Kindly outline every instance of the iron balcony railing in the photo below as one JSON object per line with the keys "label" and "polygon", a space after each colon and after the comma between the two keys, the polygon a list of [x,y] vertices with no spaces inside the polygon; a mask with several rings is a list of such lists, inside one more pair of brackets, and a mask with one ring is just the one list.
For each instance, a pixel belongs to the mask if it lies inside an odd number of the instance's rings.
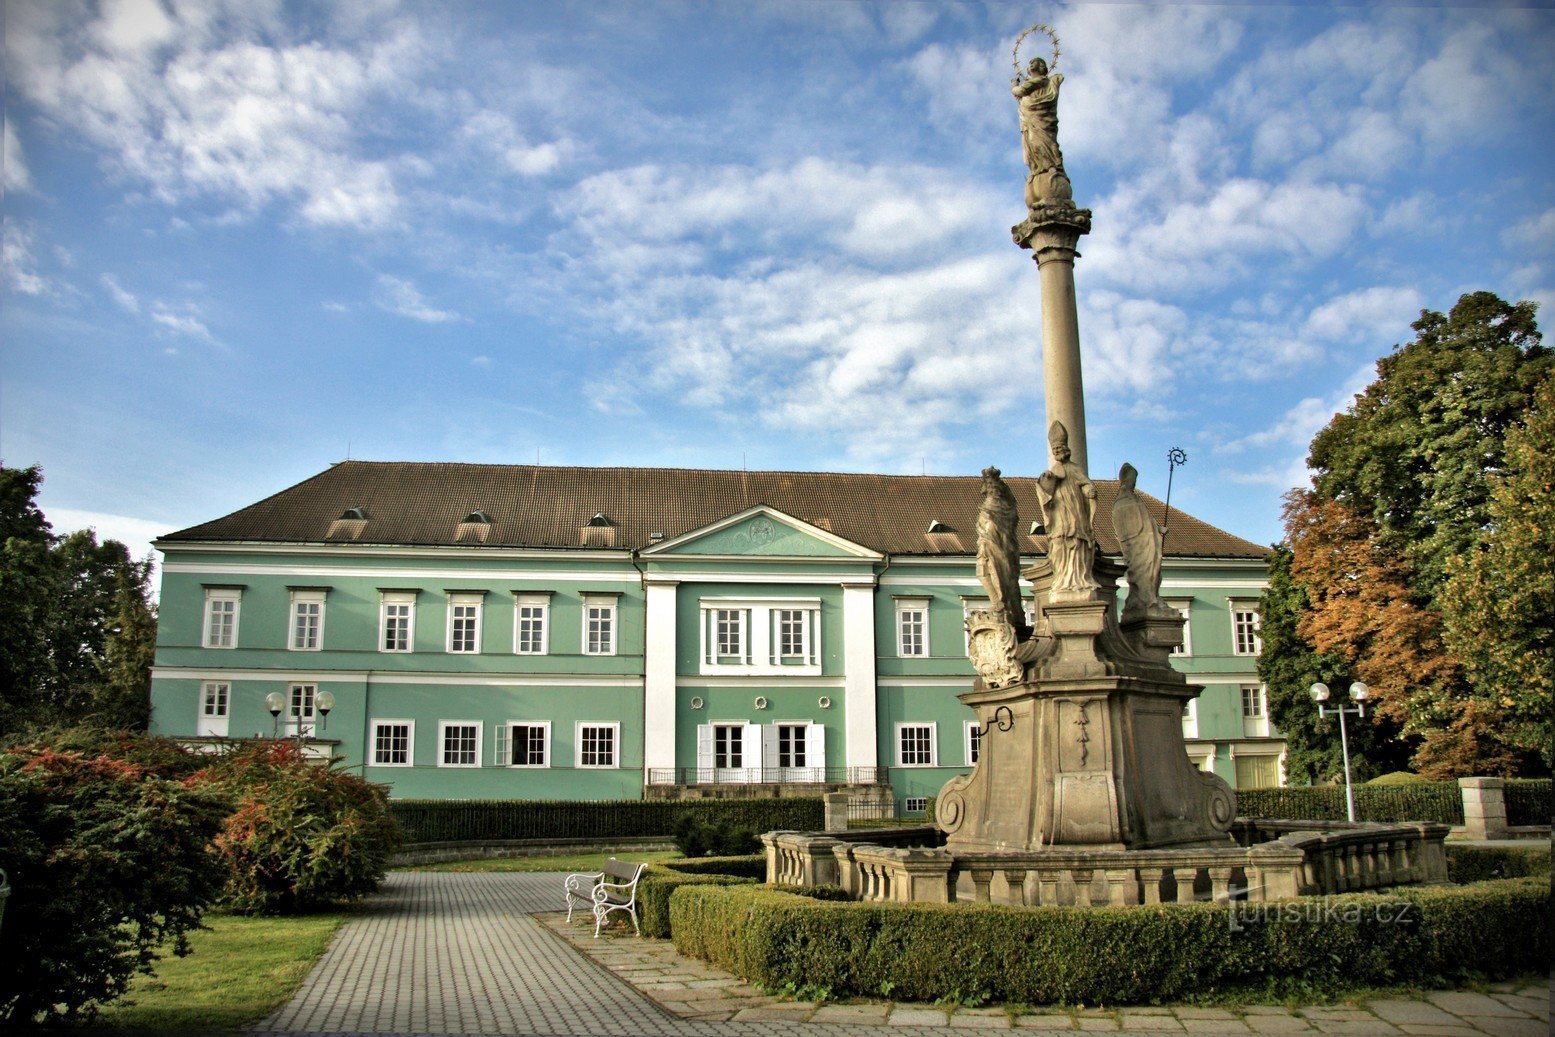
{"label": "iron balcony railing", "polygon": [[887,768],[864,767],[823,768],[819,767],[784,767],[772,768],[752,767],[718,768],[681,767],[677,768],[649,768],[647,782],[651,785],[722,785],[743,784],[822,785],[862,785],[883,784],[888,781]]}

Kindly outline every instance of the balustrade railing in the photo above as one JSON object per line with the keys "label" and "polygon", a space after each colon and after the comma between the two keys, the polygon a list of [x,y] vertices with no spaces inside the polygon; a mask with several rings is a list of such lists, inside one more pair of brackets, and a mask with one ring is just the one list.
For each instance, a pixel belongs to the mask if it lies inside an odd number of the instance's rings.
{"label": "balustrade railing", "polygon": [[678,767],[674,768],[648,768],[646,781],[651,785],[737,785],[760,784],[789,785],[869,785],[884,784],[888,780],[886,768],[864,767],[827,768],[821,767],[723,767]]}

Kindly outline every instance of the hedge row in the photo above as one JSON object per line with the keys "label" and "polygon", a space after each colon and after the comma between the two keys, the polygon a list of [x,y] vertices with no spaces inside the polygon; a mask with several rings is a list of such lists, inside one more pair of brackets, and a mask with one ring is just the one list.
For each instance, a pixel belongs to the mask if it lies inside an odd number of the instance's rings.
{"label": "hedge row", "polygon": [[[1395,822],[1416,821],[1462,825],[1464,821],[1461,791],[1455,781],[1372,786],[1361,785],[1354,788],[1357,818],[1361,821]],[[1241,816],[1287,820],[1345,820],[1347,816],[1345,790],[1341,785],[1237,790],[1237,811]]]}
{"label": "hedge row", "polygon": [[706,886],[679,889],[669,903],[675,947],[770,988],[827,988],[833,996],[889,997],[897,1000],[1099,1005],[1156,1002],[1231,990],[1280,994],[1291,982],[1321,989],[1462,979],[1470,968],[1492,978],[1543,970],[1549,962],[1548,881],[1524,878],[1457,887],[1433,887],[1239,906],[1235,925],[1228,905],[1198,904],[1119,908],[1025,908],[983,904],[916,905],[826,902],[767,889]]}
{"label": "hedge row", "polygon": [[1494,879],[1549,876],[1551,872],[1551,847],[1541,843],[1523,847],[1469,846],[1446,843],[1448,877],[1453,883],[1464,884]]}
{"label": "hedge row", "polygon": [[825,822],[821,799],[772,799],[677,802],[673,801],[521,801],[513,800],[457,801],[395,800],[390,805],[407,843],[488,840],[589,838],[603,840],[673,835],[677,824],[684,818],[758,830],[820,830]]}
{"label": "hedge row", "polygon": [[1551,825],[1555,815],[1555,782],[1550,779],[1507,780],[1504,791],[1508,825]]}
{"label": "hedge row", "polygon": [[649,865],[638,885],[639,921],[643,935],[663,939],[671,937],[670,901],[675,890],[688,885],[750,885],[762,882],[765,876],[765,855],[676,859]]}

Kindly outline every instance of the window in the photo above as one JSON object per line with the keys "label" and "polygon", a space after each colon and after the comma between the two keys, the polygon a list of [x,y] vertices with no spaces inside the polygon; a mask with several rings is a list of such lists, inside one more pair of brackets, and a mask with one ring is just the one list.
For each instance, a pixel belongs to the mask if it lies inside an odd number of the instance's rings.
{"label": "window", "polygon": [[584,611],[584,655],[616,655],[616,595],[583,595]]}
{"label": "window", "polygon": [[455,721],[442,721],[439,725],[439,750],[438,765],[442,767],[476,767],[480,766],[481,740],[481,725],[475,722]]}
{"label": "window", "polygon": [[807,749],[807,735],[809,724],[781,724],[777,726],[778,756],[778,767],[783,768],[802,768],[808,766]]}
{"label": "window", "polygon": [[380,652],[412,652],[414,642],[415,592],[382,592],[380,611]]}
{"label": "window", "polygon": [[744,757],[744,724],[715,724],[713,728],[714,740],[714,767],[720,769],[740,768],[745,766]]}
{"label": "window", "polygon": [[934,724],[897,724],[898,765],[903,767],[926,766],[936,766],[936,741]]}
{"label": "window", "polygon": [[241,591],[228,588],[206,588],[203,646],[207,648],[232,649],[237,645],[239,611]]}
{"label": "window", "polygon": [[1197,699],[1188,699],[1183,701],[1181,717],[1183,734],[1185,738],[1196,738],[1198,730],[1197,721]]}
{"label": "window", "polygon": [[701,673],[784,674],[821,674],[818,651],[820,599],[779,599],[723,596],[702,598],[700,606]]}
{"label": "window", "polygon": [[775,612],[778,632],[778,658],[782,663],[805,662],[809,659],[809,631],[811,612],[806,610],[790,609],[780,609]]}
{"label": "window", "polygon": [[919,814],[924,813],[927,809],[927,797],[906,797],[904,803],[904,809],[906,814]]}
{"label": "window", "polygon": [[928,599],[902,599],[897,602],[896,608],[898,639],[898,654],[902,657],[923,657],[929,655],[928,632]]}
{"label": "window", "polygon": [[1232,603],[1233,651],[1235,655],[1258,655],[1261,651],[1261,639],[1260,635],[1261,619],[1255,608],[1250,605],[1242,603]]}
{"label": "window", "polygon": [[549,595],[534,594],[516,595],[515,602],[514,652],[518,654],[542,655],[547,653],[547,640]]}
{"label": "window", "polygon": [[291,594],[291,606],[288,649],[295,651],[316,651],[322,648],[325,591],[293,590]]}
{"label": "window", "polygon": [[414,722],[409,720],[374,720],[372,726],[373,731],[372,748],[372,762],[373,766],[396,767],[410,767],[413,763],[412,751]]}
{"label": "window", "polygon": [[511,721],[497,728],[497,750],[494,760],[500,765],[519,768],[549,768],[550,722]]}
{"label": "window", "polygon": [[748,663],[746,628],[749,614],[747,610],[737,609],[713,609],[712,613],[714,626],[715,655],[719,663]]}
{"label": "window", "polygon": [[216,737],[223,737],[227,736],[230,702],[230,683],[222,681],[209,681],[203,683],[201,691],[201,701],[196,730],[197,735]]}
{"label": "window", "polygon": [[580,723],[578,727],[577,766],[581,768],[613,768],[619,766],[617,751],[619,724],[588,724]]}
{"label": "window", "polygon": [[1166,604],[1180,614],[1185,621],[1182,630],[1182,644],[1172,649],[1170,654],[1176,656],[1192,656],[1191,629],[1191,600],[1171,600]]}
{"label": "window", "polygon": [[1240,789],[1261,788],[1274,788],[1280,786],[1280,759],[1277,754],[1237,756],[1234,761],[1236,788]]}
{"label": "window", "polygon": [[1242,705],[1242,715],[1246,718],[1261,718],[1264,714],[1264,708],[1262,690],[1260,685],[1243,685],[1241,689]]}
{"label": "window", "polygon": [[287,717],[295,733],[300,737],[311,737],[314,732],[316,684],[298,684],[289,685]]}
{"label": "window", "polygon": [[975,765],[979,759],[981,735],[981,725],[974,721],[968,721],[965,726],[966,736],[965,743],[966,759],[967,765]]}
{"label": "window", "polygon": [[458,592],[448,594],[448,607],[447,651],[451,653],[479,653],[483,594]]}

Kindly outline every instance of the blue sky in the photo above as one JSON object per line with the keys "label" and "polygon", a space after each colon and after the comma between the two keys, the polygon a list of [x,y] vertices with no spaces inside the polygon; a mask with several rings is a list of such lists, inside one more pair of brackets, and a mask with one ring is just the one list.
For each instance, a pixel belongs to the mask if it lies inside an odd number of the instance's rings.
{"label": "blue sky", "polygon": [[1177,5],[881,2],[341,3],[7,0],[0,457],[46,469],[42,505],[60,530],[89,523],[143,551],[150,537],[239,508],[345,458],[973,474],[989,463],[1029,476],[1045,466],[1037,270],[1008,234],[1023,217],[1019,132],[1009,87],[1011,42],[1034,19],[1052,24],[1062,40],[1061,142],[1077,200],[1095,212],[1076,270],[1093,476],[1133,461],[1143,490],[1164,494],[1168,447],[1186,449],[1172,503],[1254,541],[1278,539],[1280,494],[1301,480],[1310,436],[1359,389],[1423,307],[1445,310],[1466,290],[1555,303],[1555,13],[1546,7]]}

